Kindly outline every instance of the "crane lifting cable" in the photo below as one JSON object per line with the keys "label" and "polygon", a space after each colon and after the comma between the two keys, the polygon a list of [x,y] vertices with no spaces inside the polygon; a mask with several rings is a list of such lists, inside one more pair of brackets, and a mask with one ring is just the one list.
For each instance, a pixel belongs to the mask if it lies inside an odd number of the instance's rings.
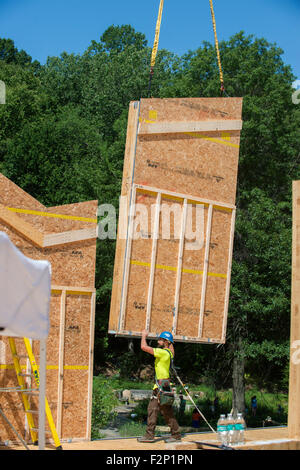
{"label": "crane lifting cable", "polygon": [[[154,43],[152,51],[150,69],[150,73],[148,93],[150,97],[152,79],[154,74],[154,70],[158,48],[162,16],[164,4],[164,0],[160,0],[159,10],[158,15],[156,26]],[[213,25],[214,34],[215,40],[215,45],[217,56],[221,86],[221,93],[225,93],[225,90],[223,74],[218,40],[216,26],[216,22],[213,4],[213,0],[209,0],[210,2],[210,7]]]}
{"label": "crane lifting cable", "polygon": [[221,92],[224,93],[225,91],[224,81],[222,68],[220,55],[218,38],[217,36],[216,23],[214,9],[213,4],[213,0],[209,0],[210,2],[211,15],[212,17],[213,27],[215,39],[215,45],[217,56],[219,71],[221,86]]}
{"label": "crane lifting cable", "polygon": [[152,51],[150,69],[149,87],[148,91],[150,96],[151,85],[152,79],[154,72],[154,70],[158,48],[158,47],[160,32],[162,17],[164,2],[164,0],[160,0],[159,10],[158,15],[156,26],[154,43]]}

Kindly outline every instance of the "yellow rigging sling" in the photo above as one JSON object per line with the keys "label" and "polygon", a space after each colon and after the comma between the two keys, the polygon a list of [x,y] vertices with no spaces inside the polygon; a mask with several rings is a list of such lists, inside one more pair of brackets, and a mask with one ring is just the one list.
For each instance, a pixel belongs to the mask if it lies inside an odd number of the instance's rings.
{"label": "yellow rigging sling", "polygon": [[[162,17],[164,2],[164,0],[160,0],[159,10],[158,15],[156,26],[154,43],[152,51],[150,69],[149,89],[148,90],[150,96],[151,84],[153,76],[158,47],[160,32]],[[225,91],[223,73],[222,69],[220,53],[216,27],[216,22],[213,4],[213,0],[209,0],[213,26],[215,41],[215,45],[217,56],[221,86],[221,92],[224,93]]]}
{"label": "yellow rigging sling", "polygon": [[155,65],[158,48],[158,47],[160,32],[162,17],[164,2],[164,0],[160,0],[159,10],[158,15],[156,26],[154,43],[152,51],[150,67],[149,90],[148,88],[148,91],[150,96],[151,84],[154,72],[154,67]]}

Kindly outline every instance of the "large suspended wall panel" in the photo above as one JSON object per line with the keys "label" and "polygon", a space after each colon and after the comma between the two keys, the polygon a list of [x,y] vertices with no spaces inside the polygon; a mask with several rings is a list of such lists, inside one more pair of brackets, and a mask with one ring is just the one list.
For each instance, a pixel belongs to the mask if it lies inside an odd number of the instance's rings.
{"label": "large suspended wall panel", "polygon": [[130,102],[122,188],[109,326],[109,333],[126,337],[139,337],[143,329],[149,330],[149,338],[155,338],[163,330],[172,331],[176,341],[225,343],[235,218],[235,205],[240,137],[242,126],[242,98],[176,98],[172,99],[143,99],[139,102]]}

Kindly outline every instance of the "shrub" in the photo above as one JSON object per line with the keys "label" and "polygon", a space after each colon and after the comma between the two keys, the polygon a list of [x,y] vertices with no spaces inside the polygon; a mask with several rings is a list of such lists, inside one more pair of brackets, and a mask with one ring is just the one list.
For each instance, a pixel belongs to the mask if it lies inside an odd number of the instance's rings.
{"label": "shrub", "polygon": [[113,389],[110,384],[108,380],[100,376],[94,377],[93,386],[93,392],[92,415],[92,439],[100,438],[100,429],[108,425],[109,422],[115,418],[116,414],[114,409],[118,402]]}

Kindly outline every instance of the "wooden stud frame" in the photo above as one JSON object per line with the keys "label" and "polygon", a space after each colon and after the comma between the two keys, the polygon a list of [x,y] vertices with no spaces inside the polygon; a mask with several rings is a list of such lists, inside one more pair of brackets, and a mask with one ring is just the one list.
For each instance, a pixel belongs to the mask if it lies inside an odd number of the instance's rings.
{"label": "wooden stud frame", "polygon": [[91,420],[92,398],[93,373],[94,347],[94,333],[95,315],[96,293],[96,289],[94,288],[67,286],[62,286],[52,285],[51,288],[52,293],[61,293],[60,304],[60,322],[59,345],[58,376],[58,390],[57,413],[57,418],[56,427],[58,435],[61,439],[62,431],[62,411],[63,393],[64,371],[64,343],[65,325],[66,303],[66,298],[67,294],[80,295],[87,295],[91,297],[90,312],[91,310],[90,317],[89,358],[88,375],[89,373],[88,383],[87,418],[86,435],[86,439],[90,441],[91,435]]}
{"label": "wooden stud frame", "polygon": [[[156,338],[160,327],[171,330],[178,341],[210,343],[225,343],[230,283],[230,275],[236,210],[235,206],[240,134],[242,127],[242,98],[170,98],[162,99],[150,98],[130,103],[129,110],[121,195],[126,201],[120,209],[118,233],[115,258],[113,284],[108,333],[117,336],[140,338],[142,329],[147,328],[151,335]],[[152,226],[146,237],[144,232],[137,243],[130,237],[137,231],[138,215],[133,214],[135,202],[143,201],[153,209],[160,195],[162,199],[178,201],[181,209],[176,218],[176,237],[168,243],[155,237],[155,218],[158,224],[165,223],[151,214]],[[188,222],[185,210],[197,204],[204,204],[205,242],[197,253],[191,254],[184,235]],[[172,203],[166,201],[170,211]]]}
{"label": "wooden stud frame", "polygon": [[[93,377],[94,345],[95,308],[96,302],[96,288],[51,285],[51,293],[60,294],[60,314],[59,337],[58,370],[57,408],[56,429],[60,439],[62,436],[62,417],[64,381],[64,351],[66,308],[66,301],[67,295],[85,295],[90,296],[90,317],[89,340],[88,386],[87,407],[86,432],[85,440],[91,440],[92,397]],[[40,343],[40,357],[41,379],[42,377],[42,370],[45,374],[46,364],[45,352],[46,350],[46,341]],[[45,420],[44,413],[44,408],[39,406],[39,413],[42,419],[39,423],[39,432],[43,437],[39,441],[39,448],[44,447],[43,435],[44,424],[42,420]],[[30,375],[31,367],[28,357],[26,360],[26,374]],[[31,378],[26,376],[26,380],[28,389],[32,389]],[[25,414],[25,434],[29,434],[26,412]],[[42,396],[46,396],[45,389],[45,385],[42,390]],[[44,380],[46,384],[46,375]],[[30,343],[32,347],[32,339]],[[43,403],[43,399],[39,403]],[[30,400],[30,395],[28,399]]]}
{"label": "wooden stud frame", "polygon": [[[138,191],[151,193],[156,195],[155,214],[154,226],[152,240],[152,246],[149,281],[148,287],[145,329],[149,330],[151,318],[151,310],[153,291],[154,274],[155,270],[157,246],[161,202],[162,196],[169,196],[183,201],[181,225],[177,266],[177,270],[174,305],[173,333],[175,340],[191,342],[199,342],[224,343],[225,341],[230,284],[231,264],[233,245],[236,207],[231,205],[199,198],[192,195],[186,195],[143,185],[132,184],[132,197],[129,212],[129,224],[125,258],[125,265],[119,322],[119,327],[117,332],[109,331],[109,333],[124,336],[139,336],[140,333],[132,331],[126,331],[124,328],[125,322],[129,275],[134,225],[136,195]],[[208,212],[204,259],[204,266],[202,280],[202,293],[199,314],[198,335],[194,337],[176,335],[178,314],[179,297],[182,273],[182,262],[188,203],[202,203],[208,206]],[[209,252],[212,227],[212,216],[214,208],[221,208],[231,212],[231,224],[230,237],[228,249],[228,261],[226,277],[226,282],[225,299],[222,332],[222,338],[202,338],[203,322],[207,279],[208,273]]]}

